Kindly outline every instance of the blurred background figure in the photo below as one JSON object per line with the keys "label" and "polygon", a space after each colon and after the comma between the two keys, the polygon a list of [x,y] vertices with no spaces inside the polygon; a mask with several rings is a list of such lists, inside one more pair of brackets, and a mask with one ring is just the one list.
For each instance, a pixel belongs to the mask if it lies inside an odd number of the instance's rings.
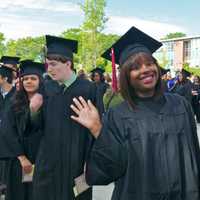
{"label": "blurred background figure", "polygon": [[193,80],[192,87],[192,105],[194,113],[196,117],[197,123],[200,123],[200,77],[196,76],[195,75]]}
{"label": "blurred background figure", "polygon": [[192,95],[191,91],[192,89],[192,85],[191,81],[186,77],[189,77],[190,75],[190,73],[184,70],[180,71],[182,72],[179,72],[175,82],[175,86],[173,88],[172,92],[175,93],[176,93],[184,97],[191,103],[192,103]]}
{"label": "blurred background figure", "polygon": [[12,69],[13,71],[13,81],[17,78],[18,66],[20,58],[19,57],[7,56],[2,56],[0,60],[0,61],[4,66],[8,66],[7,67]]}
{"label": "blurred background figure", "polygon": [[103,97],[107,90],[110,86],[109,84],[105,82],[104,73],[105,72],[102,68],[98,67],[94,69],[91,72],[91,80],[95,83],[97,92],[96,93],[96,94],[98,98],[96,99],[96,103],[99,107],[99,111],[100,113],[104,113],[105,111],[103,101]]}
{"label": "blurred background figure", "polygon": [[78,77],[82,79],[88,79],[87,75],[84,70],[85,69],[80,69],[78,72]]}
{"label": "blurred background figure", "polygon": [[109,73],[106,73],[104,74],[105,82],[111,86],[112,83],[112,79]]}

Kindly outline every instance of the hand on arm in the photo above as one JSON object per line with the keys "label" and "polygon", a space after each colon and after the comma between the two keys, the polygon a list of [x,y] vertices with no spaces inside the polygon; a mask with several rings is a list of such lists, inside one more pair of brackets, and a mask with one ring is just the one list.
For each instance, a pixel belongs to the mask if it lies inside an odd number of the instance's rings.
{"label": "hand on arm", "polygon": [[29,173],[31,173],[32,169],[32,164],[25,155],[20,155],[22,156],[18,156],[18,160],[19,160],[23,170],[26,174]]}
{"label": "hand on arm", "polygon": [[34,94],[32,98],[30,100],[30,104],[29,105],[31,112],[37,112],[41,107],[43,103],[43,96],[41,94],[37,93],[35,94]]}

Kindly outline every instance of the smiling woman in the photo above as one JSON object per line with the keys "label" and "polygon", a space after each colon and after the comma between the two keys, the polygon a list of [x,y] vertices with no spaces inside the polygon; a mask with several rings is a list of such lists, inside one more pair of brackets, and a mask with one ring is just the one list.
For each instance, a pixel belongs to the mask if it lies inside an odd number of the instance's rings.
{"label": "smiling woman", "polygon": [[[133,27],[124,35],[111,47],[115,49],[116,55],[116,60],[120,65],[120,91],[125,101],[109,110],[104,117],[103,122],[101,122],[97,110],[90,101],[86,102],[83,98],[74,99],[74,103],[71,107],[77,116],[71,116],[71,118],[89,129],[91,133],[96,139],[89,154],[86,166],[86,179],[89,185],[106,185],[114,181],[115,185],[112,200],[147,200],[151,199],[156,200],[164,199],[177,200],[199,200],[200,184],[200,152],[194,118],[190,104],[183,98],[179,96],[171,94],[164,94],[162,91],[159,67],[156,60],[152,57],[152,53],[160,47],[162,44],[134,27]],[[102,55],[110,60],[110,49]]]}

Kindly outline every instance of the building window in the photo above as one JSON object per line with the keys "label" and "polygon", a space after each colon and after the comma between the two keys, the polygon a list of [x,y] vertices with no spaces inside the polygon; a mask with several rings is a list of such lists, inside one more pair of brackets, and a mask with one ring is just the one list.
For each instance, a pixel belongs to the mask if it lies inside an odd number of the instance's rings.
{"label": "building window", "polygon": [[189,62],[191,58],[191,42],[189,41],[184,41],[184,48],[183,49],[184,53],[183,51],[184,58],[184,62]]}
{"label": "building window", "polygon": [[166,45],[167,52],[173,52],[174,50],[174,42],[167,42]]}

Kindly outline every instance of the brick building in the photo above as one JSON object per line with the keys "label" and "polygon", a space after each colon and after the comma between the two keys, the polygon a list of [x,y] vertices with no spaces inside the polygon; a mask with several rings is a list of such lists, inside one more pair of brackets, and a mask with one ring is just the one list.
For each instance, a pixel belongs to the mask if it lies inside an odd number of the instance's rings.
{"label": "brick building", "polygon": [[177,71],[181,69],[182,69],[183,65],[184,64],[188,63],[190,67],[198,67],[200,70],[200,36],[195,36],[197,37],[186,37],[171,39],[166,40],[162,40],[160,41],[164,44],[163,45],[154,55],[161,63],[165,63],[165,68],[171,69],[173,71]]}

